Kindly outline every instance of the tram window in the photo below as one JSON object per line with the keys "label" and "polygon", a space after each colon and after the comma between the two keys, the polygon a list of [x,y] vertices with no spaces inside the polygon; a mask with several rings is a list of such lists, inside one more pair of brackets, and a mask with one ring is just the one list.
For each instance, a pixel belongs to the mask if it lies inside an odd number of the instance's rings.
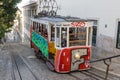
{"label": "tram window", "polygon": [[37,25],[37,31],[39,34],[39,22]]}
{"label": "tram window", "polygon": [[44,35],[47,39],[48,36],[47,27],[45,27],[44,31]]}
{"label": "tram window", "polygon": [[68,39],[73,40],[74,40],[74,36],[75,30],[74,28],[70,28],[69,30],[70,38]]}
{"label": "tram window", "polygon": [[55,29],[52,24],[51,29],[51,41],[54,41],[55,35],[54,37],[55,33]]}
{"label": "tram window", "polygon": [[36,25],[36,32],[39,32],[39,27],[37,22]]}
{"label": "tram window", "polygon": [[60,47],[60,28],[58,26],[56,29],[56,46],[59,47]]}
{"label": "tram window", "polygon": [[86,27],[82,27],[84,28],[70,28],[69,31],[69,45],[72,46],[85,45],[86,45]]}
{"label": "tram window", "polygon": [[66,47],[67,45],[67,28],[62,28],[61,31],[61,47]]}
{"label": "tram window", "polygon": [[37,26],[35,21],[35,26],[34,27],[36,32],[36,30]]}
{"label": "tram window", "polygon": [[60,28],[57,27],[57,32],[56,30],[57,34],[57,38],[61,37],[60,36]]}
{"label": "tram window", "polygon": [[42,23],[41,25],[41,35],[43,35],[43,29],[44,25]]}
{"label": "tram window", "polygon": [[39,22],[39,32],[41,35],[41,24]]}
{"label": "tram window", "polygon": [[91,39],[92,33],[91,35],[92,31],[92,28],[91,27],[87,28],[89,29],[88,32],[89,33],[88,36],[88,45],[91,45],[92,43],[92,37]]}
{"label": "tram window", "polygon": [[35,30],[35,22],[33,22],[33,30]]}
{"label": "tram window", "polygon": [[36,32],[38,32],[38,23],[36,21]]}
{"label": "tram window", "polygon": [[36,32],[38,32],[38,24],[37,26],[38,23],[36,21]]}
{"label": "tram window", "polygon": [[47,26],[42,24],[42,30],[41,34],[45,37],[47,38],[48,37]]}
{"label": "tram window", "polygon": [[34,31],[36,31],[36,22],[34,22]]}
{"label": "tram window", "polygon": [[86,40],[86,28],[78,28],[78,31],[79,35],[78,33],[79,39],[80,40]]}
{"label": "tram window", "polygon": [[43,24],[40,24],[40,34],[42,34],[42,30],[43,32],[42,28],[43,30]]}

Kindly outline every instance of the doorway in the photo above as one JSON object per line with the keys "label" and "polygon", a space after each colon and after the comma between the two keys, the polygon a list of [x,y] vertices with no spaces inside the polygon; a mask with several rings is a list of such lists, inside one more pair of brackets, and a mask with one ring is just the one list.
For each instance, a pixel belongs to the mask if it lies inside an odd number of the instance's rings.
{"label": "doorway", "polygon": [[119,20],[118,25],[117,35],[116,48],[119,48],[120,50],[120,22]]}
{"label": "doorway", "polygon": [[93,28],[92,41],[92,46],[96,46],[96,41],[97,33],[98,21],[96,20],[92,20],[93,22]]}

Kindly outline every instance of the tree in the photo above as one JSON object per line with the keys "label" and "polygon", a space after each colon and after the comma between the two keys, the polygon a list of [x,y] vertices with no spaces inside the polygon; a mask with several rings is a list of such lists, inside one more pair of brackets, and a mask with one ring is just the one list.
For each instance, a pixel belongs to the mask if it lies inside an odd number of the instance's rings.
{"label": "tree", "polygon": [[10,29],[14,23],[13,24],[13,19],[14,21],[16,14],[17,9],[18,11],[17,3],[18,3],[22,0],[0,0],[0,41],[1,43],[1,39],[5,36],[5,33],[10,31]]}

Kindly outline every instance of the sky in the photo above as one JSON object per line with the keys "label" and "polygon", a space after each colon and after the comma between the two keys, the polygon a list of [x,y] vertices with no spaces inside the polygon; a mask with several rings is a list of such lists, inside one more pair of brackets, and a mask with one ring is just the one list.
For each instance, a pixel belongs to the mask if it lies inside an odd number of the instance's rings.
{"label": "sky", "polygon": [[26,4],[29,0],[21,0],[23,1],[19,3],[18,6],[19,8]]}

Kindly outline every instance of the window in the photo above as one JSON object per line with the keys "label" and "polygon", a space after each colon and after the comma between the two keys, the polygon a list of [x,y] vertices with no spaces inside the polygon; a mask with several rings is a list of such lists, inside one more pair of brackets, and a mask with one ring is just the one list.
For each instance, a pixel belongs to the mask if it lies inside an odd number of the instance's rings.
{"label": "window", "polygon": [[60,27],[56,27],[56,47],[67,47],[67,28]]}
{"label": "window", "polygon": [[[89,27],[88,30],[88,45],[92,45],[93,44],[92,41],[93,43],[92,38],[93,36],[92,31],[92,27]],[[92,37],[91,38],[91,36],[92,36]],[[95,38],[95,40],[96,40],[96,39]],[[96,41],[95,42],[96,44]]]}
{"label": "window", "polygon": [[40,29],[39,27],[40,31],[39,29],[40,32],[39,33],[46,38],[48,37],[48,35],[47,26],[43,24],[40,24]]}
{"label": "window", "polygon": [[87,28],[85,27],[81,28],[70,28],[69,31],[69,46],[73,46],[86,45],[86,40]]}
{"label": "window", "polygon": [[41,35],[43,35],[43,29],[44,25],[42,23],[41,25]]}
{"label": "window", "polygon": [[37,33],[37,23],[35,21],[35,30]]}
{"label": "window", "polygon": [[60,42],[61,44],[60,37],[60,28],[58,27],[56,27],[56,47],[61,47]]}
{"label": "window", "polygon": [[93,20],[94,24],[93,22],[93,28],[92,41],[92,45],[95,46],[96,46],[96,39],[97,33],[98,21],[97,20]]}
{"label": "window", "polygon": [[120,48],[120,22],[118,22],[118,28],[117,35],[116,48]]}
{"label": "window", "polygon": [[35,22],[33,22],[33,30],[35,30]]}
{"label": "window", "polygon": [[61,31],[61,47],[67,47],[67,28],[62,28]]}
{"label": "window", "polygon": [[54,41],[55,37],[54,34],[55,36],[55,27],[54,29],[53,25],[51,25],[51,41]]}
{"label": "window", "polygon": [[41,24],[39,22],[39,34],[41,34]]}
{"label": "window", "polygon": [[44,37],[46,37],[47,39],[48,35],[47,26],[45,25],[43,29],[43,33]]}
{"label": "window", "polygon": [[37,22],[36,24],[36,31],[38,34],[39,30],[39,26]]}

